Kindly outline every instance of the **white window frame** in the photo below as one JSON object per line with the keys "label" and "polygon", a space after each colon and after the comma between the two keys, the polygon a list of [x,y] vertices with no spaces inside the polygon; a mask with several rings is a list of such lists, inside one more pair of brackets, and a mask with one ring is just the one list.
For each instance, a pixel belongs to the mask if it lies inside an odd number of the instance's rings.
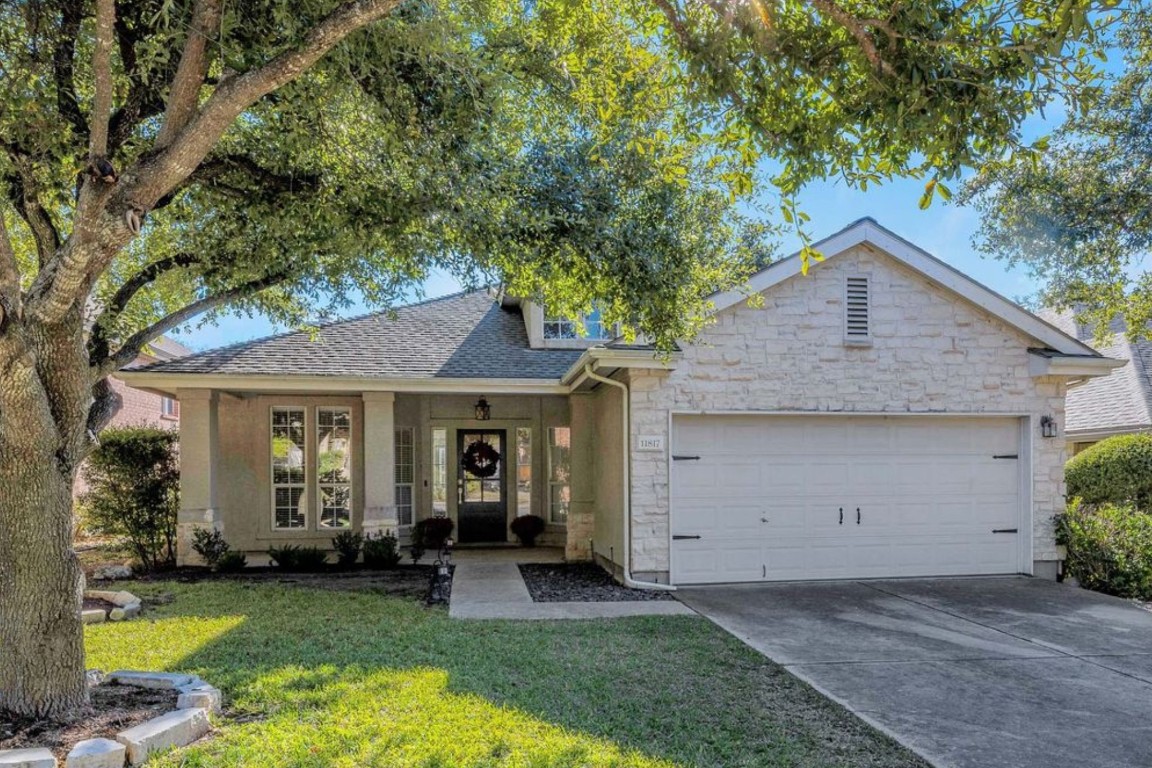
{"label": "white window frame", "polygon": [[[549,315],[544,313],[541,330],[544,341],[586,341],[590,342],[610,340],[618,336],[618,325],[607,325],[601,320],[589,320],[589,313],[582,313],[575,319]],[[551,325],[553,333],[548,332]],[[584,334],[579,333],[582,327]]]}
{"label": "white window frame", "polygon": [[[449,512],[448,476],[449,470],[449,430],[444,427],[432,427],[429,443],[430,461],[430,492],[432,513],[436,516],[447,516]],[[443,500],[437,500],[435,496],[438,490],[443,492]]]}
{"label": "white window frame", "polygon": [[[394,471],[395,485],[394,489],[397,526],[409,526],[415,523],[415,493],[416,459],[415,428],[408,426],[399,426],[394,429]],[[410,480],[406,482],[401,482],[401,441],[402,437],[407,440],[408,456],[407,466]],[[407,520],[401,515],[401,490],[407,490]]]}
{"label": "white window frame", "polygon": [[[532,513],[533,457],[533,431],[531,427],[518,427],[514,430],[516,466],[513,485],[516,490],[516,516],[525,516]],[[527,489],[520,489],[520,474],[523,469],[527,469]],[[520,461],[520,450],[522,437],[528,449],[524,462]]]}
{"label": "white window frame", "polygon": [[[271,510],[271,530],[276,531],[307,531],[309,527],[308,480],[310,454],[309,450],[308,407],[299,405],[275,405],[269,409],[269,462],[271,494],[270,502]],[[280,412],[291,412],[296,410],[302,414],[301,422],[304,430],[302,442],[303,458],[302,463],[304,478],[302,483],[277,483],[275,475],[275,452],[273,443],[275,436],[275,413]],[[303,501],[303,524],[299,526],[281,526],[277,524],[277,491],[283,488],[300,488]]]}
{"label": "white window frame", "polygon": [[[872,289],[870,275],[855,274],[845,276],[844,287],[844,342],[849,345],[870,345],[872,341],[873,320],[872,313]],[[857,299],[861,283],[864,291],[863,321],[867,332],[863,334],[852,332],[852,324],[850,320],[850,315],[853,311],[852,302]]]}
{"label": "white window frame", "polygon": [[175,420],[179,418],[179,404],[176,399],[162,395],[161,400],[161,417],[170,420]]}
{"label": "white window frame", "polygon": [[[350,406],[324,405],[315,407],[315,432],[313,439],[316,444],[314,454],[317,490],[315,496],[316,518],[319,530],[346,530],[352,528],[354,504],[353,492],[354,464],[355,458],[353,448],[355,443],[353,410]],[[349,476],[346,482],[324,482],[320,476],[319,456],[320,424],[321,413],[327,411],[342,411],[348,413],[348,440]],[[348,521],[346,525],[330,525],[325,523],[323,515],[324,507],[324,489],[344,488],[347,490],[348,506]]]}
{"label": "white window frame", "polygon": [[[566,526],[571,510],[571,427],[562,425],[548,428],[547,460],[547,479],[546,520],[548,524]],[[555,434],[558,429],[567,430],[569,437],[568,482],[556,481],[554,473],[554,449],[556,445]],[[565,511],[563,520],[555,519],[554,499],[556,491],[562,488],[567,488],[569,493],[568,507]]]}

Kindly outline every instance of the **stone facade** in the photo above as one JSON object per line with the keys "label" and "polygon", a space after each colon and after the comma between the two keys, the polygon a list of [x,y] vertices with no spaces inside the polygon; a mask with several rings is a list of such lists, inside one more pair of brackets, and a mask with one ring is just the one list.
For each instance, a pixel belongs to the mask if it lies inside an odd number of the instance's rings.
{"label": "stone facade", "polygon": [[[869,245],[859,245],[815,267],[806,276],[795,276],[766,290],[762,308],[742,303],[721,312],[694,345],[688,346],[672,371],[631,371],[632,435],[662,435],[671,447],[670,414],[676,411],[826,412],[907,414],[972,413],[1032,416],[1031,433],[1033,556],[1047,576],[1057,555],[1051,518],[1063,508],[1064,440],[1040,438],[1039,418],[1051,414],[1063,425],[1065,382],[1058,377],[1030,377],[1028,348],[1039,344],[976,306],[942,288]],[[632,451],[633,570],[637,577],[667,580],[669,556],[669,453]],[[844,290],[846,276],[870,277],[872,337],[870,345],[847,344],[844,332]]]}

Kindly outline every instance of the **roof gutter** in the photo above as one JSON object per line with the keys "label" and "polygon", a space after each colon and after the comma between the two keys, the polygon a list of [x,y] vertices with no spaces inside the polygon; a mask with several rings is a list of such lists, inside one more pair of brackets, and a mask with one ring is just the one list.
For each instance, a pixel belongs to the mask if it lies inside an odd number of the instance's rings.
{"label": "roof gutter", "polygon": [[630,588],[665,591],[675,591],[675,587],[671,585],[636,580],[632,578],[631,565],[632,558],[631,535],[632,520],[631,507],[630,465],[631,457],[630,391],[628,385],[596,373],[595,363],[589,362],[584,366],[583,377],[618,389],[622,391],[623,445],[623,507],[624,513],[622,578],[624,585]]}
{"label": "roof gutter", "polygon": [[1127,364],[1128,360],[1085,355],[1051,356],[1029,353],[1029,374],[1034,377],[1043,376],[1055,376],[1072,377],[1079,379],[1107,376],[1114,370],[1122,367]]}

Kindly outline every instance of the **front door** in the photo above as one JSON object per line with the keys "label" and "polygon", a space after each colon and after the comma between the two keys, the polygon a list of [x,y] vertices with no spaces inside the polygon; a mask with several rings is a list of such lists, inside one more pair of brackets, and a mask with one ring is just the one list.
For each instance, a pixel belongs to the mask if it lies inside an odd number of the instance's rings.
{"label": "front door", "polygon": [[460,469],[458,519],[458,540],[462,543],[507,541],[505,434],[504,430],[463,430],[458,433],[458,453]]}

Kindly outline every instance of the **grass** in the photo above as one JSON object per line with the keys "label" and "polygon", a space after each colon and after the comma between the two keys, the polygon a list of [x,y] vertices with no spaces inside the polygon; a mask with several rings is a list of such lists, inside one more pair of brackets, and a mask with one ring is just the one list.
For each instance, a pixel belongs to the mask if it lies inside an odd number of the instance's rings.
{"label": "grass", "polygon": [[129,668],[193,671],[225,690],[228,708],[213,738],[149,762],[158,767],[407,768],[563,768],[614,766],[637,768],[780,766],[925,766],[919,759],[704,620],[692,617],[651,617],[605,621],[555,622],[461,622],[407,600],[378,594],[237,581],[192,583],[152,582],[126,585],[154,605],[140,621],[87,627],[88,666],[106,670]]}

